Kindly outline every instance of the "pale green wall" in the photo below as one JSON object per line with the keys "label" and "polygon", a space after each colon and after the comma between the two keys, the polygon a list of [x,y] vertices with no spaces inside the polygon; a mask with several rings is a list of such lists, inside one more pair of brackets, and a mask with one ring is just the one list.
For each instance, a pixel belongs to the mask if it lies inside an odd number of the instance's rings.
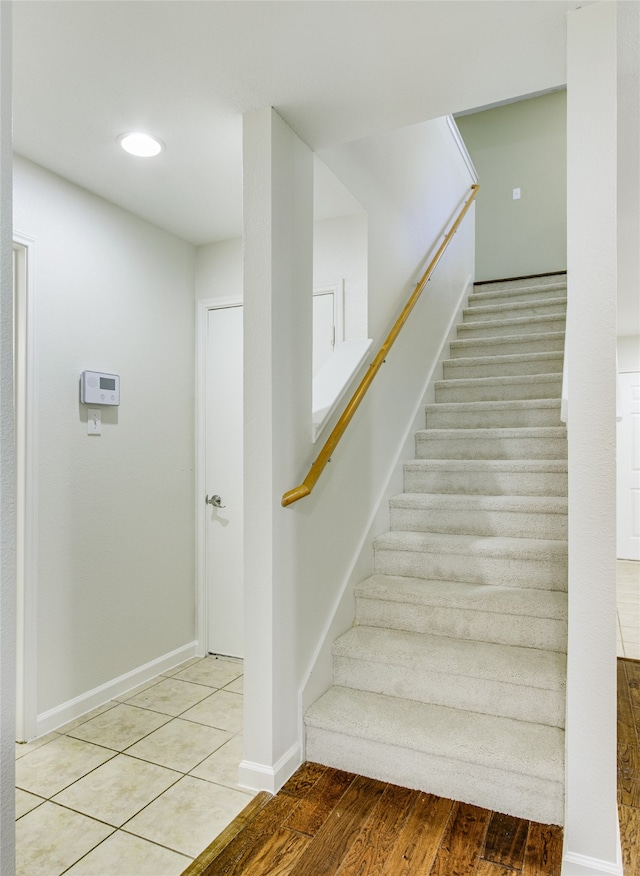
{"label": "pale green wall", "polygon": [[[476,281],[523,276],[566,270],[566,91],[561,91],[456,118],[457,124],[479,174],[481,187],[477,200],[476,217]],[[512,200],[512,190],[521,188],[521,200]]]}

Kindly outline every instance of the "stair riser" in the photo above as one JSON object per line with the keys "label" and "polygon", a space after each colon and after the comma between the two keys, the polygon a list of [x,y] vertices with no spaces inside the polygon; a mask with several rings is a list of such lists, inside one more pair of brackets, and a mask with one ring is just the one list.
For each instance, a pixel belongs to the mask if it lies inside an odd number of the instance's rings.
{"label": "stair riser", "polygon": [[474,495],[553,496],[567,497],[567,474],[554,472],[511,472],[477,471],[473,472],[446,470],[422,470],[405,467],[404,476],[404,491],[409,492],[417,492],[451,494],[459,494],[466,493]]}
{"label": "stair riser", "polygon": [[448,360],[443,363],[443,374],[444,380],[487,377],[503,377],[539,374],[562,373],[563,367],[563,353],[539,359],[530,359],[521,361],[489,362],[484,363],[481,359],[474,359],[470,364],[464,364],[464,360],[456,359]]}
{"label": "stair riser", "polygon": [[435,386],[435,399],[436,403],[524,400],[547,399],[560,399],[562,384],[562,374],[551,379],[514,382],[501,382],[497,379],[495,383],[481,384],[472,384],[466,383],[459,385],[452,381],[438,381]]}
{"label": "stair riser", "polygon": [[352,736],[307,725],[306,733],[306,759],[383,781],[488,808],[521,818],[548,824],[562,824],[564,815],[563,783],[513,773],[498,769],[443,758],[423,752]]}
{"label": "stair riser", "polygon": [[471,438],[467,437],[454,440],[449,436],[445,438],[438,438],[435,432],[421,432],[416,435],[416,458],[421,459],[482,459],[487,460],[532,459],[558,460],[567,458],[567,442],[565,438],[541,438],[537,437],[525,438],[497,438],[493,436]]}
{"label": "stair riser", "polygon": [[428,407],[426,413],[426,429],[451,429],[460,428],[467,429],[490,428],[549,427],[561,427],[560,414],[560,403],[552,408],[518,408],[514,409],[479,411],[453,411],[440,409],[436,406]]}
{"label": "stair riser", "polygon": [[498,644],[521,646],[566,653],[567,639],[566,620],[513,615],[502,615],[502,623],[497,623],[496,613],[440,606],[417,606],[413,603],[397,602],[381,599],[356,598],[356,616],[358,623],[362,625],[452,637]]}
{"label": "stair riser", "polygon": [[517,336],[514,340],[503,339],[498,343],[471,339],[452,341],[450,347],[450,358],[455,359],[473,357],[481,357],[501,355],[512,355],[528,353],[549,352],[556,352],[564,349],[564,332],[551,332],[547,334],[543,333],[538,334]]}
{"label": "stair riser", "polygon": [[531,320],[523,319],[519,322],[507,320],[500,321],[492,320],[484,322],[464,323],[458,326],[457,333],[458,339],[475,338],[528,335],[537,333],[560,332],[565,330],[565,315],[547,317],[537,317]]}
{"label": "stair riser", "polygon": [[532,302],[543,301],[549,299],[566,297],[567,293],[566,286],[558,286],[550,285],[545,288],[538,288],[520,292],[513,290],[485,292],[481,291],[481,287],[469,296],[468,303],[469,307],[512,302]]}
{"label": "stair riser", "polygon": [[[566,313],[566,300],[561,301],[551,300],[547,302],[519,302],[513,306],[505,304],[490,305],[486,304],[465,308],[463,312],[463,320],[465,324],[501,319],[513,319],[560,314],[564,317]],[[485,306],[489,310],[484,310]]]}
{"label": "stair riser", "polygon": [[473,678],[449,673],[428,671],[423,667],[398,666],[373,660],[336,656],[333,661],[334,673],[334,684],[426,703],[431,703],[468,711],[505,717],[557,727],[564,727],[564,695],[562,691],[537,689],[493,679]]}
{"label": "stair riser", "polygon": [[391,531],[413,531],[505,537],[536,538],[558,540],[567,540],[567,514],[531,513],[522,513],[494,511],[446,509],[414,509],[398,508],[391,506]]}

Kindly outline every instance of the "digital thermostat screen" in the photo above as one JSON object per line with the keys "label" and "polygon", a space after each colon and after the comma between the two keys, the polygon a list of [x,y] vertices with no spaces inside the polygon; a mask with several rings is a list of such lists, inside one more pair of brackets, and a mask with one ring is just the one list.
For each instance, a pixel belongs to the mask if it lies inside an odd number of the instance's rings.
{"label": "digital thermostat screen", "polygon": [[112,391],[116,389],[116,380],[113,378],[100,377],[99,379],[100,389],[103,390],[112,390]]}

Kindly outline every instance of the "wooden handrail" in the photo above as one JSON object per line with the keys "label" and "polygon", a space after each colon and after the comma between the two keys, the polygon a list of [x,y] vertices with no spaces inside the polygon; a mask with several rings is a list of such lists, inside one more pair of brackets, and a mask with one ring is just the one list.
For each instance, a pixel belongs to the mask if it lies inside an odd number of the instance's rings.
{"label": "wooden handrail", "polygon": [[475,184],[471,186],[471,193],[460,210],[453,224],[431,260],[387,337],[350,400],[304,480],[300,485],[286,492],[282,498],[282,505],[286,507],[310,494],[381,366],[418,300],[424,288],[464,218],[477,194],[480,185]]}

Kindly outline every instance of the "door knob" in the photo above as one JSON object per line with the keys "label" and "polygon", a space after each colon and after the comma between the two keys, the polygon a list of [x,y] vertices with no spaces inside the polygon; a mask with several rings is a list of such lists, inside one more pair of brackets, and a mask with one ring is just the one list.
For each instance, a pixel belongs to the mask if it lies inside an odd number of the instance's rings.
{"label": "door knob", "polygon": [[217,508],[223,508],[227,506],[221,504],[221,497],[218,495],[213,495],[210,497],[206,494],[205,503]]}

